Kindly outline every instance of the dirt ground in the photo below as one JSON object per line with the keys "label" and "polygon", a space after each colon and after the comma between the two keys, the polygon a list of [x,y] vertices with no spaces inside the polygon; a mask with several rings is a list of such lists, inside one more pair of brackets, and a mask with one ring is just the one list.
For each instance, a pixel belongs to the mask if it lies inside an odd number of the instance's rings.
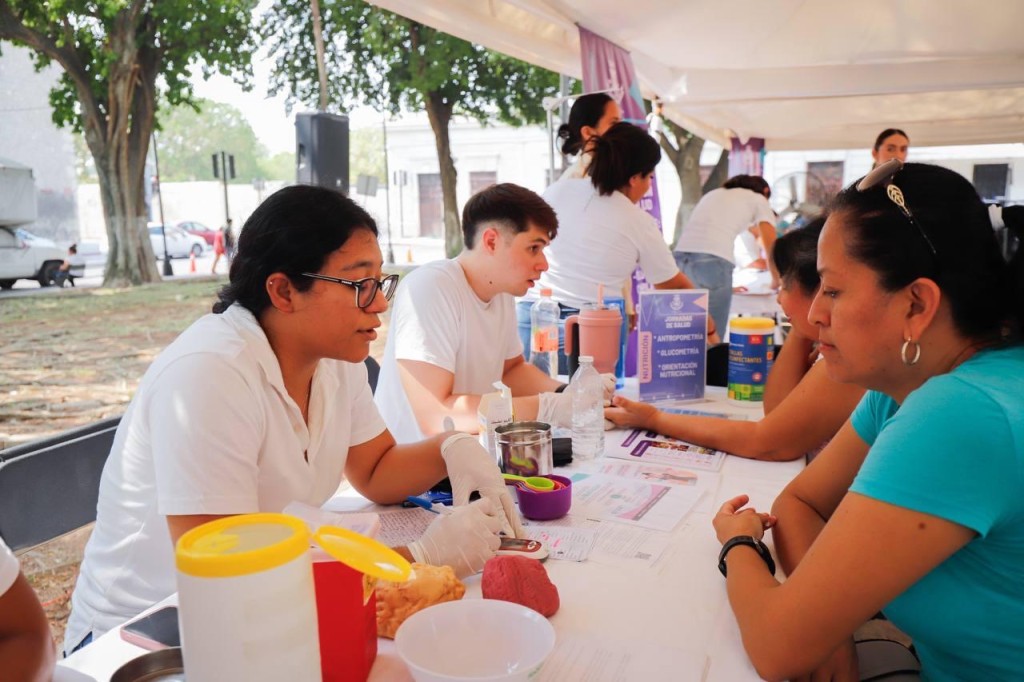
{"label": "dirt ground", "polygon": [[[189,324],[211,310],[217,289],[225,283],[224,277],[172,282],[127,289],[69,289],[55,295],[3,299],[0,307],[0,449],[123,413],[149,363]],[[75,579],[91,525],[20,555],[22,567],[47,611],[56,644],[61,645]],[[370,351],[377,358],[383,357],[383,332]]]}

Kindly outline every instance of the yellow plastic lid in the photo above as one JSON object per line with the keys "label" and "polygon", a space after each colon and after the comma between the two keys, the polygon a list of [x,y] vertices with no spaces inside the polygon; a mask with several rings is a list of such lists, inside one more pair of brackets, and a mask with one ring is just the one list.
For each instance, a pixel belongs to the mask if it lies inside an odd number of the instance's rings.
{"label": "yellow plastic lid", "polygon": [[283,565],[307,552],[310,545],[309,531],[302,520],[289,515],[272,513],[258,513],[226,517],[209,522],[190,530],[180,537],[176,546],[176,563],[178,570],[186,574],[199,577],[230,577],[253,574]]}
{"label": "yellow plastic lid", "polygon": [[759,317],[736,317],[729,320],[729,327],[733,330],[756,331],[762,331],[773,330],[775,326],[775,321],[769,318]]}
{"label": "yellow plastic lid", "polygon": [[368,576],[395,582],[404,582],[410,577],[411,567],[407,560],[392,549],[374,539],[345,528],[330,526],[321,526],[313,537],[316,543],[335,559]]}

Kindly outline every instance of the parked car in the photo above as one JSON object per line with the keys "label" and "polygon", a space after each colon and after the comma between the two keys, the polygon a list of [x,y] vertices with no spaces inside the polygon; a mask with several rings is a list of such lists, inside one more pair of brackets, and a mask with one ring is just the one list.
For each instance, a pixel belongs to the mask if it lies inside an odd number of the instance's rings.
{"label": "parked car", "polygon": [[[167,250],[171,258],[182,257],[188,257],[191,253],[198,257],[202,254],[206,247],[206,243],[202,238],[189,234],[177,227],[166,227],[166,238]],[[162,234],[160,224],[149,223],[148,229],[153,250],[158,259],[164,259],[164,238]]]}
{"label": "parked car", "polygon": [[201,223],[193,221],[183,221],[176,224],[175,227],[179,228],[190,234],[201,238],[212,248],[215,236],[218,230],[209,227]]}
{"label": "parked car", "polygon": [[20,228],[0,227],[0,289],[10,289],[18,279],[34,279],[43,287],[51,286],[58,269],[65,259],[66,252],[53,245],[51,240],[36,237],[28,233],[33,239],[27,239],[19,235]]}

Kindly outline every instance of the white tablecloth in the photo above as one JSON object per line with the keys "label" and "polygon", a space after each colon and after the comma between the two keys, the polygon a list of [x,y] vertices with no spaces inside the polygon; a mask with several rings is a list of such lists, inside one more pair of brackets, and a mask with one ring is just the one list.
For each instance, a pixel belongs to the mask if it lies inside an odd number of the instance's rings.
{"label": "white tablecloth", "polygon": [[[551,619],[557,634],[556,652],[566,658],[570,651],[584,661],[590,661],[591,671],[574,679],[616,679],[593,676],[609,673],[615,665],[630,666],[630,679],[725,682],[759,679],[745,654],[726,595],[724,580],[717,570],[718,544],[711,525],[711,516],[724,500],[741,493],[749,494],[755,508],[768,509],[777,493],[803,468],[803,460],[783,463],[760,462],[729,456],[724,463],[710,503],[699,504],[671,533],[671,546],[653,566],[627,560],[609,563],[548,560],[545,565],[560,594],[561,608]],[[144,651],[123,641],[115,630],[59,664],[55,681],[106,681],[118,666]],[[380,639],[378,657],[370,677],[372,681],[412,680],[389,639]],[[757,409],[727,404],[720,389],[710,388],[709,411],[750,414]],[[331,509],[365,509],[371,504],[349,493],[332,500]],[[468,579],[466,598],[481,598],[479,576]],[[551,671],[544,669],[538,679],[551,679]]]}

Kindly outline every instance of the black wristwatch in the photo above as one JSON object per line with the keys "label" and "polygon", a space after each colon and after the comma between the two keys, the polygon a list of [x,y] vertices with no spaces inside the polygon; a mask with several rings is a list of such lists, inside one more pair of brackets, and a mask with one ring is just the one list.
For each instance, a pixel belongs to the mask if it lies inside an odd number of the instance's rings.
{"label": "black wristwatch", "polygon": [[766,564],[771,574],[774,576],[776,571],[776,565],[767,546],[762,542],[750,536],[737,536],[728,540],[723,546],[720,552],[718,565],[719,569],[723,576],[727,576],[726,556],[730,550],[739,545],[746,545],[752,547]]}

